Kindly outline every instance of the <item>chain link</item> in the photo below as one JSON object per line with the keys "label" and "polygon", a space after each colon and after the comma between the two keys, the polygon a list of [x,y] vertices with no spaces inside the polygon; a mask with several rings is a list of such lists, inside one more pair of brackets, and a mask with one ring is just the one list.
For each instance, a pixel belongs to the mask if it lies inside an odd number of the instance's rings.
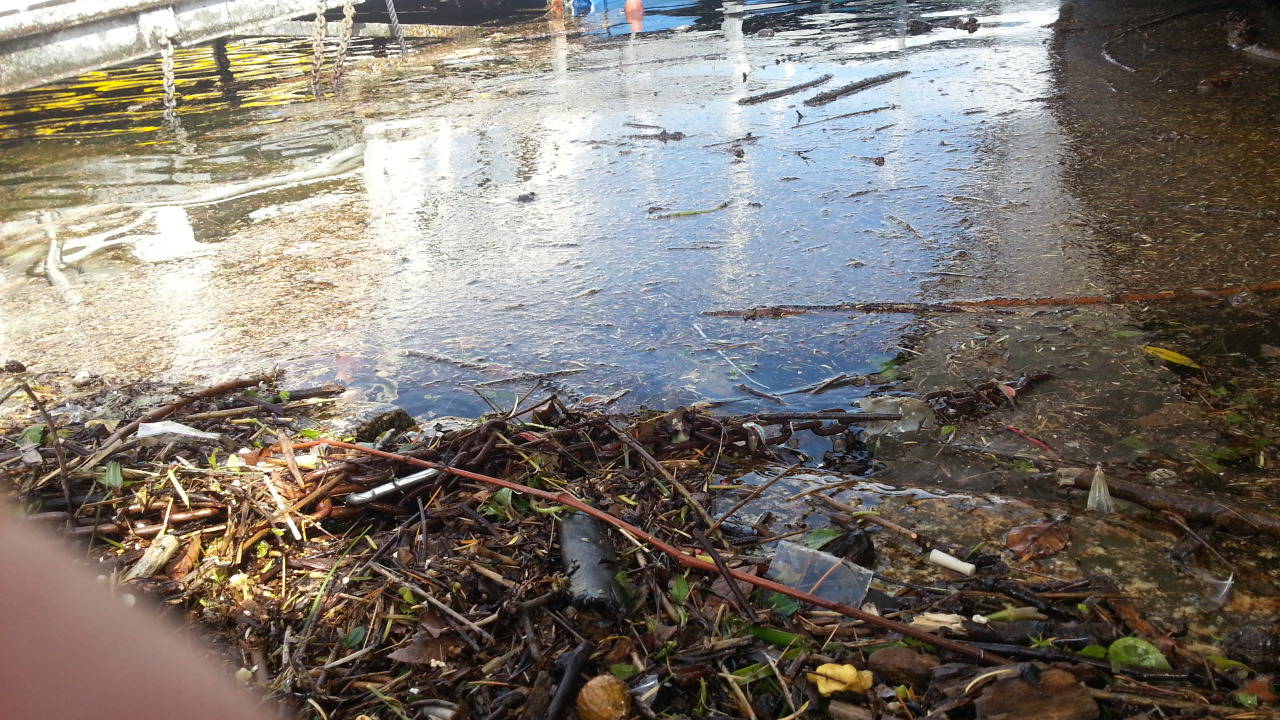
{"label": "chain link", "polygon": [[177,94],[176,89],[176,74],[173,43],[170,38],[166,36],[159,39],[163,84],[164,119],[172,124],[176,119]]}
{"label": "chain link", "polygon": [[326,21],[325,17],[326,5],[324,0],[317,0],[313,35],[312,39],[313,47],[313,53],[311,75],[311,85],[314,96],[320,97],[320,82],[324,53],[324,44],[326,28]]}
{"label": "chain link", "polygon": [[352,38],[355,13],[354,0],[345,0],[343,7],[343,18],[341,22],[341,28],[338,47],[333,67],[332,82],[336,93],[340,85],[350,42]]}

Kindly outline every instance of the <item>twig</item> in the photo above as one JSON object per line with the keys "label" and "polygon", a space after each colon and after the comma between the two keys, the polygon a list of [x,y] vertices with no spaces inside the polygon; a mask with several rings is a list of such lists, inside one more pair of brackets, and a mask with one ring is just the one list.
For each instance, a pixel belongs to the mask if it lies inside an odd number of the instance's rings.
{"label": "twig", "polygon": [[750,395],[767,400],[778,405],[785,405],[786,401],[778,395],[761,391],[744,384],[739,383],[735,387]]}
{"label": "twig", "polygon": [[781,89],[758,94],[741,98],[737,102],[741,105],[747,105],[760,103],[775,99],[796,93],[825,83],[832,79],[833,75],[828,73],[823,75],[816,79]]}
{"label": "twig", "polygon": [[703,145],[703,149],[707,149],[725,146],[735,146],[745,144],[754,144],[759,141],[759,136],[754,135],[752,132],[748,131],[748,133],[742,137],[736,138],[730,140],[717,142]]}
{"label": "twig", "polygon": [[214,397],[231,391],[255,386],[268,379],[265,375],[257,377],[228,381],[184,396],[175,401],[150,411],[141,417],[119,428],[103,442],[99,450],[93,455],[76,465],[73,469],[91,469],[112,453],[123,438],[137,430],[140,424],[159,420],[177,411],[198,400]]}
{"label": "twig", "polygon": [[584,639],[580,644],[568,653],[569,657],[564,664],[564,670],[557,688],[548,705],[545,716],[550,720],[559,720],[580,682],[580,676],[591,654],[592,643]]}
{"label": "twig", "polygon": [[651,215],[649,219],[665,219],[698,215],[716,212],[724,209],[730,206],[733,200],[727,200],[714,207],[705,209],[680,211]]}
{"label": "twig", "polygon": [[407,581],[399,575],[378,564],[369,564],[370,569],[408,589],[411,593],[422,599],[478,635],[488,643],[492,644],[496,642],[493,636],[470,620],[416,585]]}
{"label": "twig", "polygon": [[760,423],[772,425],[795,420],[832,420],[850,422],[890,421],[903,419],[900,413],[866,413],[844,412],[797,412],[793,413],[763,413],[749,416],[750,419]]}
{"label": "twig", "polygon": [[[698,559],[653,535],[565,492],[553,492],[458,468],[449,467],[417,458],[378,450],[331,439],[322,439],[295,445],[296,450],[321,444],[368,454],[402,463],[444,470],[461,477],[510,490],[555,503],[566,505],[596,518],[639,540],[643,541],[667,555],[680,565],[689,569],[718,574],[719,570],[713,563]],[[796,599],[884,629],[914,638],[946,650],[971,657],[990,664],[1009,664],[1008,660],[998,655],[975,648],[967,643],[943,637],[837,602],[825,599],[771,580],[731,569],[729,573],[735,579],[763,589],[780,593]]]}
{"label": "twig", "polygon": [[297,483],[299,490],[303,489],[306,483],[298,465],[292,447],[292,442],[289,437],[283,430],[277,429],[276,434],[277,440],[284,456],[287,466],[295,482]]}
{"label": "twig", "polygon": [[846,118],[869,114],[877,113],[883,111],[897,108],[895,104],[890,104],[869,109],[836,115],[820,119],[793,125],[792,129],[815,125]]}
{"label": "twig", "polygon": [[1110,53],[1110,44],[1136,31],[1152,27],[1175,19],[1209,10],[1230,3],[1218,2],[1213,2],[1207,4],[1169,14],[1129,27],[1106,40],[1102,45],[1100,51],[1103,58],[1108,62],[1130,73],[1136,72],[1134,68],[1124,64],[1113,57]]}
{"label": "twig", "polygon": [[731,574],[729,568],[704,534],[695,528],[690,528],[691,533],[712,559],[720,573],[726,582],[740,610],[752,624],[757,624],[759,620],[757,615]]}
{"label": "twig", "polygon": [[55,453],[63,494],[68,510],[74,512],[69,475],[61,439],[57,432],[57,428],[51,415],[44,404],[25,380],[21,378],[16,378],[17,385],[22,389],[39,411],[45,421],[48,432],[52,439],[51,443]]}
{"label": "twig", "polygon": [[476,388],[493,386],[511,382],[524,382],[532,380],[540,380],[566,376],[583,372],[586,370],[582,368],[577,368],[543,372],[527,372],[508,377],[476,383],[471,386]]}
{"label": "twig", "polygon": [[642,459],[660,474],[680,493],[687,503],[703,521],[705,525],[709,528],[713,525],[713,521],[703,506],[695,499],[687,488],[637,441],[618,423],[611,421],[610,427],[623,443],[639,454]]}
{"label": "twig", "polygon": [[1219,714],[1227,717],[1242,716],[1257,718],[1273,718],[1280,717],[1280,713],[1268,708],[1258,708],[1248,711],[1240,707],[1223,706],[1200,703],[1175,698],[1155,697],[1085,687],[1086,691],[1095,699],[1153,707],[1194,710],[1199,714]]}
{"label": "twig", "polygon": [[810,107],[824,105],[849,94],[853,94],[894,80],[909,74],[910,71],[896,71],[875,76],[839,87],[819,94],[805,101],[805,105]]}
{"label": "twig", "polygon": [[[770,389],[768,386],[753,379],[740,367],[719,348],[714,348],[717,353],[731,366],[741,374],[744,379],[766,390]],[[710,341],[710,339],[698,324],[693,324],[694,328],[704,340]]]}

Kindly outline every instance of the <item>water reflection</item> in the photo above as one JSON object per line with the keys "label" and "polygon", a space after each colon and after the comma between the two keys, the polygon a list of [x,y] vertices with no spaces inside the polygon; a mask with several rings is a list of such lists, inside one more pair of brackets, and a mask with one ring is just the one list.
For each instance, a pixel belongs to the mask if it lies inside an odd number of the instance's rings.
{"label": "water reflection", "polygon": [[[83,310],[61,319],[73,329],[54,343],[42,318],[24,317],[4,331],[51,358],[126,366],[128,358],[173,370],[211,372],[278,362],[312,378],[350,380],[419,412],[469,414],[485,409],[465,381],[492,395],[526,391],[530,374],[557,373],[547,385],[572,393],[632,389],[631,402],[664,405],[739,395],[745,368],[754,383],[778,391],[846,373],[873,372],[896,353],[906,318],[810,316],[756,324],[701,315],[702,311],[764,304],[913,299],[928,291],[926,274],[946,266],[962,238],[951,196],[976,194],[991,181],[975,158],[1003,139],[1006,125],[964,115],[968,110],[1036,109],[1031,93],[995,84],[1006,72],[1035,73],[1047,60],[1032,20],[930,45],[905,37],[901,3],[777,5],[634,2],[551,19],[509,68],[442,69],[429,54],[419,57],[418,75],[450,90],[444,103],[412,83],[387,84],[353,102],[265,105],[306,85],[301,73],[272,87],[235,84],[240,109],[189,123],[189,153],[168,143],[130,149],[131,138],[99,138],[91,145],[19,145],[0,165],[15,230],[5,244],[9,275],[26,278],[4,311],[44,295],[32,265],[43,244],[15,212],[47,207],[59,196],[68,237],[82,237],[129,224],[146,205],[166,227],[130,241],[146,263],[105,256],[78,266],[87,295]],[[821,109],[802,105],[805,94],[750,106],[737,99],[832,73],[834,86],[898,68],[913,75]],[[106,331],[121,351],[101,359],[85,337]],[[832,397],[799,397],[796,406],[830,407]],[[929,3],[911,9],[969,11],[956,3]],[[105,331],[92,323],[105,309],[118,319]],[[704,32],[636,35],[682,25]],[[841,120],[839,114],[874,107],[889,109]],[[226,51],[238,79],[235,45]]]}

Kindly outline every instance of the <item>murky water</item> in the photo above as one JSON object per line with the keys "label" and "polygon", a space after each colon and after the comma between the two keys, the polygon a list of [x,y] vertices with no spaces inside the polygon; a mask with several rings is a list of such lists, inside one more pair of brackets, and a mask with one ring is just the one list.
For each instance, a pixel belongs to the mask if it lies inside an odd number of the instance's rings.
{"label": "murky water", "polygon": [[[1080,190],[1079,141],[1060,125],[1062,84],[1070,82],[1055,42],[1056,2],[648,3],[643,14],[604,2],[567,21],[505,27],[485,37],[423,46],[404,58],[365,42],[341,94],[310,102],[306,43],[232,42],[222,70],[206,47],[180,56],[182,130],[162,127],[155,64],[105,72],[4,100],[0,184],[4,190],[3,354],[23,357],[39,367],[120,375],[224,375],[278,365],[301,381],[338,379],[421,413],[470,414],[486,409],[481,394],[506,402],[537,384],[574,395],[632,390],[625,403],[659,406],[741,396],[731,410],[771,406],[738,386],[775,393],[837,375],[875,372],[901,354],[905,334],[923,329],[913,316],[821,314],[758,322],[702,316],[703,311],[768,304],[933,299],[957,295],[1082,293],[1123,286],[1092,246],[1095,197]],[[1020,360],[987,365],[1001,375],[1113,352],[1096,337],[1064,334],[1060,346],[1031,345]],[[68,289],[52,289],[42,271],[52,231],[72,259],[90,236],[142,220],[110,249],[67,264]],[[900,69],[910,75],[817,108],[801,104],[815,92]],[[752,106],[737,100],[826,75],[834,78],[820,88]],[[939,27],[924,35],[907,35],[906,20],[969,17],[979,19],[977,31]],[[844,389],[821,396],[786,396],[797,409],[847,405],[867,389]],[[1106,337],[1128,317],[1100,310],[1088,323]],[[943,363],[915,368],[922,378],[955,372]],[[1153,407],[1168,400],[1169,386],[1145,388]]]}
{"label": "murky water", "polygon": [[[1005,81],[1047,68],[1043,25],[1054,18],[1051,5],[986,16],[988,30],[938,30],[932,38],[907,38],[899,31],[908,7],[882,3],[839,7],[649,7],[645,28],[681,30],[615,39],[617,8],[605,8],[569,23],[585,35],[430,49],[352,78],[346,96],[312,103],[272,104],[305,91],[303,79],[252,91],[259,101],[184,115],[185,134],[114,128],[114,113],[55,126],[15,113],[3,166],[9,219],[49,207],[70,217],[55,223],[64,242],[135,218],[146,204],[182,207],[191,224],[184,249],[155,263],[133,263],[126,254],[93,257],[69,270],[82,302],[51,315],[20,310],[35,297],[61,302],[34,271],[48,244],[40,228],[13,223],[6,328],[11,350],[97,371],[212,372],[275,362],[310,375],[361,382],[417,411],[473,412],[481,401],[458,382],[485,383],[529,373],[575,371],[555,384],[583,393],[633,389],[633,401],[658,405],[740,395],[739,383],[772,392],[830,377],[874,371],[895,355],[904,317],[812,317],[766,327],[699,315],[702,311],[767,303],[911,299],[930,286],[961,246],[952,200],[983,182],[981,150],[1003,123],[993,117],[1025,106],[1037,92]],[[900,68],[913,75],[818,109],[799,104],[809,94],[743,107],[738,98],[832,73],[829,87]],[[318,162],[347,173],[332,180],[237,198],[226,187],[303,170]],[[797,123],[870,108],[887,108],[855,118],[795,127]],[[944,4],[910,8],[916,14],[945,9],[984,14],[983,8]],[[75,220],[76,207],[110,202],[114,206]],[[661,218],[664,213],[715,208],[715,213]],[[85,111],[109,93],[97,85]],[[663,141],[662,129],[685,137]]]}
{"label": "murky water", "polygon": [[[19,357],[38,370],[193,379],[282,367],[296,385],[334,379],[423,415],[473,415],[529,392],[557,391],[571,398],[628,392],[624,407],[731,399],[728,412],[777,408],[758,393],[781,393],[845,373],[894,382],[783,395],[790,410],[847,407],[869,393],[921,393],[1046,372],[1054,376],[992,415],[867,442],[882,472],[845,499],[910,512],[911,525],[975,543],[1053,507],[989,501],[982,493],[1061,499],[1037,442],[1049,445],[1053,467],[1113,463],[1136,474],[1171,468],[1212,488],[1266,498],[1274,445],[1236,402],[1275,403],[1276,303],[1242,296],[1228,306],[1126,305],[958,315],[820,313],[745,321],[702,313],[767,305],[1085,294],[1231,285],[1280,279],[1275,255],[1280,68],[1249,61],[1225,47],[1220,18],[1190,15],[1114,45],[1136,73],[1105,63],[1098,49],[1115,31],[1156,11],[1103,2],[1058,26],[1054,0],[718,4],[669,1],[644,6],[601,3],[568,20],[499,27],[479,38],[421,45],[404,58],[365,42],[341,93],[310,100],[306,44],[262,41],[231,43],[223,70],[205,48],[181,55],[181,130],[160,123],[158,69],[147,63],[0,100],[0,256],[0,357]],[[1165,608],[1195,607],[1199,587],[1161,558],[1173,537],[1125,520],[1082,518],[1089,547],[1162,588]],[[1200,367],[1203,383],[1186,383],[1142,349],[1154,343],[1206,360],[1237,357],[1258,371],[1247,383]],[[1274,597],[1273,553],[1239,552],[1241,585]],[[802,102],[822,90],[898,70],[910,74],[817,108]],[[755,105],[737,100],[829,75],[826,85]],[[888,486],[948,488],[947,494],[889,496]],[[788,497],[763,497],[759,503],[807,514]],[[63,274],[44,272],[51,246],[62,253]],[[913,18],[940,25],[925,35],[907,34]],[[1230,85],[1197,90],[1205,77],[1229,77]],[[940,26],[973,15],[976,31]],[[1229,461],[1240,474],[1225,477],[1210,464]]]}

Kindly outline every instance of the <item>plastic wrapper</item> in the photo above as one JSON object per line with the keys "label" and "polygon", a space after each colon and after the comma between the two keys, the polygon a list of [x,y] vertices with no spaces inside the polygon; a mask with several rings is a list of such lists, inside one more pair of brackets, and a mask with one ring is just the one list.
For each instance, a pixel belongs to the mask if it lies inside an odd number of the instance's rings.
{"label": "plastic wrapper", "polygon": [[769,576],[778,582],[831,601],[858,607],[862,604],[873,576],[872,571],[822,551],[812,549],[800,544],[784,540],[779,542],[769,568]]}

